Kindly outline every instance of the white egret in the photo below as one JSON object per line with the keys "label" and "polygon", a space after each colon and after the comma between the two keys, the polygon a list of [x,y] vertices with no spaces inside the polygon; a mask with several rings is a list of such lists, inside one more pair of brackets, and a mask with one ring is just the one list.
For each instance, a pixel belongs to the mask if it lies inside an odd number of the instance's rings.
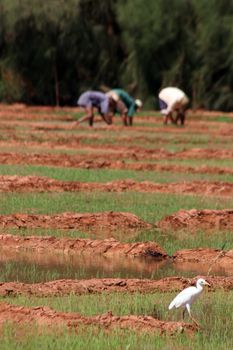
{"label": "white egret", "polygon": [[197,286],[193,286],[186,288],[178,294],[170,304],[168,308],[170,311],[174,306],[175,308],[184,307],[183,314],[183,318],[184,320],[184,315],[186,310],[187,310],[190,317],[194,323],[198,326],[200,326],[199,325],[196,320],[192,317],[191,313],[191,309],[190,307],[191,305],[201,293],[203,290],[203,286],[206,285],[210,286],[211,285],[202,278],[201,278],[197,280],[196,285]]}

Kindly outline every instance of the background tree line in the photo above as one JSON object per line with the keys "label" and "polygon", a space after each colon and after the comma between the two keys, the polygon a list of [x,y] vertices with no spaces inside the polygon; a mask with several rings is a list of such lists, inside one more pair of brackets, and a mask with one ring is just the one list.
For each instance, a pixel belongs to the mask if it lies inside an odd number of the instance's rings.
{"label": "background tree line", "polygon": [[233,2],[226,0],[51,0],[47,1],[29,0],[0,0],[0,100],[8,102],[20,101],[28,104],[71,105],[75,103],[79,94],[87,89],[103,89],[107,87],[123,87],[136,97],[142,98],[151,109],[157,107],[155,98],[160,88],[167,85],[175,85],[185,90],[192,100],[193,107],[201,107],[228,111],[233,109]]}

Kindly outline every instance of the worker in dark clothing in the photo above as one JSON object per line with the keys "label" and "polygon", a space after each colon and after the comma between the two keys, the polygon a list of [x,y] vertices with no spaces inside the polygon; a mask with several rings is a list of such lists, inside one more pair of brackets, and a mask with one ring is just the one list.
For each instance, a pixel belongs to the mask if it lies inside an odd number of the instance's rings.
{"label": "worker in dark clothing", "polygon": [[112,96],[108,96],[104,93],[97,91],[86,91],[80,96],[77,102],[78,106],[85,108],[86,114],[76,122],[79,124],[85,121],[88,121],[90,126],[93,126],[94,118],[94,112],[95,108],[96,108],[102,117],[104,121],[108,124],[112,124],[112,120],[113,110],[114,110],[116,106],[116,102],[110,97]]}

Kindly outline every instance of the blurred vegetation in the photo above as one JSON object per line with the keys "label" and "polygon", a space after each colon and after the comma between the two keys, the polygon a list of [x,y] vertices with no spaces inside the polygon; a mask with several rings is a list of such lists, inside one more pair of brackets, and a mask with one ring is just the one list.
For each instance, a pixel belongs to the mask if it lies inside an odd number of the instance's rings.
{"label": "blurred vegetation", "polygon": [[175,85],[185,90],[192,100],[192,106],[228,111],[233,109],[233,3],[226,0],[149,0],[145,2],[141,0],[55,0],[43,2],[36,0],[1,0],[0,7],[0,100],[7,102],[22,102],[30,104],[74,105],[80,93],[87,89],[104,89],[111,87],[122,86],[134,96],[144,98],[146,107],[158,108],[156,97],[160,88],[167,85]]}

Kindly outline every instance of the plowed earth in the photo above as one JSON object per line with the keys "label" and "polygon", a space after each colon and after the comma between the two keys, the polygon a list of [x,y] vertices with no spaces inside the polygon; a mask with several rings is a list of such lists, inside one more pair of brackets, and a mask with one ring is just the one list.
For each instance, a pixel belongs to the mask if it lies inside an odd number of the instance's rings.
{"label": "plowed earth", "polygon": [[[186,166],[169,164],[143,163],[138,162],[132,163],[127,163],[124,161],[118,159],[127,158],[125,154],[117,155],[114,157],[111,155],[111,160],[109,160],[105,159],[109,157],[109,152],[99,154],[89,155],[70,156],[63,154],[56,155],[48,154],[37,154],[33,153],[27,154],[10,152],[12,153],[0,153],[0,163],[12,165],[19,164],[42,165],[52,166],[67,167],[90,169],[117,169],[141,171],[147,170],[147,171],[170,172],[195,173],[207,174],[205,173],[214,174],[233,174],[233,169],[224,167],[196,166]],[[137,160],[137,155],[134,155],[132,159]],[[115,157],[118,160],[112,160]]]}
{"label": "plowed earth", "polygon": [[192,232],[199,230],[228,230],[233,231],[233,209],[217,210],[199,210],[193,209],[191,210],[181,210],[174,214],[166,217],[157,224],[159,228],[166,231],[169,230],[188,230]]}
{"label": "plowed earth", "polygon": [[31,236],[25,237],[10,235],[0,235],[0,244],[2,249],[30,250],[33,251],[44,251],[63,252],[69,254],[85,253],[92,254],[92,256],[100,254],[107,256],[119,255],[136,257],[137,256],[153,256],[154,259],[162,260],[168,257],[165,251],[158,245],[154,242],[122,243],[113,239],[98,240],[84,239],[76,239],[62,238],[58,239],[54,237],[41,237]]}
{"label": "plowed earth", "polygon": [[233,196],[233,183],[213,182],[200,181],[175,183],[169,183],[165,184],[149,182],[150,181],[138,182],[131,180],[121,180],[104,183],[94,183],[74,182],[60,181],[44,177],[30,176],[26,176],[22,177],[18,176],[0,176],[0,192],[17,192],[15,191],[24,192],[57,192],[68,191],[72,192],[83,191],[97,191],[120,192],[130,191],[145,192],[149,192],[185,194],[217,195],[229,196]]}
{"label": "plowed earth", "polygon": [[[116,279],[110,278],[106,279],[66,280],[58,280],[42,283],[29,284],[13,282],[0,283],[0,296],[4,297],[9,296],[24,295],[40,297],[63,296],[71,294],[80,295],[84,294],[121,292],[126,293],[154,293],[158,291],[161,292],[176,292],[194,284],[199,276],[191,279],[175,277],[164,278],[159,280],[143,279]],[[233,290],[233,277],[207,277],[203,276],[210,284],[209,290],[212,291],[219,289],[229,290]]]}
{"label": "plowed earth", "polygon": [[4,215],[0,215],[0,224],[2,227],[27,228],[42,228],[65,229],[79,229],[104,231],[106,230],[111,232],[117,230],[125,231],[126,230],[149,229],[153,226],[138,218],[136,215],[125,212],[102,212],[100,213],[65,213],[54,215],[36,215],[22,214]]}
{"label": "plowed earth", "polygon": [[[119,150],[115,149],[112,151],[109,145],[106,150],[98,153],[96,152],[92,155],[78,155],[42,153],[22,153],[4,152],[0,154],[0,164],[25,164],[44,165],[74,167],[81,167],[81,162],[88,160],[89,161],[106,159],[111,153],[111,160],[115,160],[130,159],[140,161],[148,160],[177,159],[229,159],[233,158],[233,151],[224,149],[225,150],[197,149],[192,149],[184,151],[172,152],[160,149],[140,149],[134,148],[131,150],[128,149],[122,150],[122,146]],[[96,150],[100,148],[96,146],[92,147]],[[82,148],[87,151],[87,147]]]}
{"label": "plowed earth", "polygon": [[189,334],[193,333],[198,329],[192,325],[181,322],[167,322],[158,320],[150,316],[138,316],[134,315],[124,316],[113,316],[111,312],[101,315],[89,317],[85,317],[75,313],[71,313],[57,312],[50,308],[46,307],[40,307],[28,308],[20,306],[16,306],[5,303],[0,303],[0,326],[3,326],[6,322],[29,325],[31,329],[32,324],[42,327],[46,326],[47,329],[51,329],[53,330],[60,327],[68,327],[69,329],[73,329],[77,331],[81,328],[89,326],[94,326],[109,330],[118,327],[122,329],[128,329],[143,332],[155,332],[161,334],[166,333],[171,334],[184,332]]}

